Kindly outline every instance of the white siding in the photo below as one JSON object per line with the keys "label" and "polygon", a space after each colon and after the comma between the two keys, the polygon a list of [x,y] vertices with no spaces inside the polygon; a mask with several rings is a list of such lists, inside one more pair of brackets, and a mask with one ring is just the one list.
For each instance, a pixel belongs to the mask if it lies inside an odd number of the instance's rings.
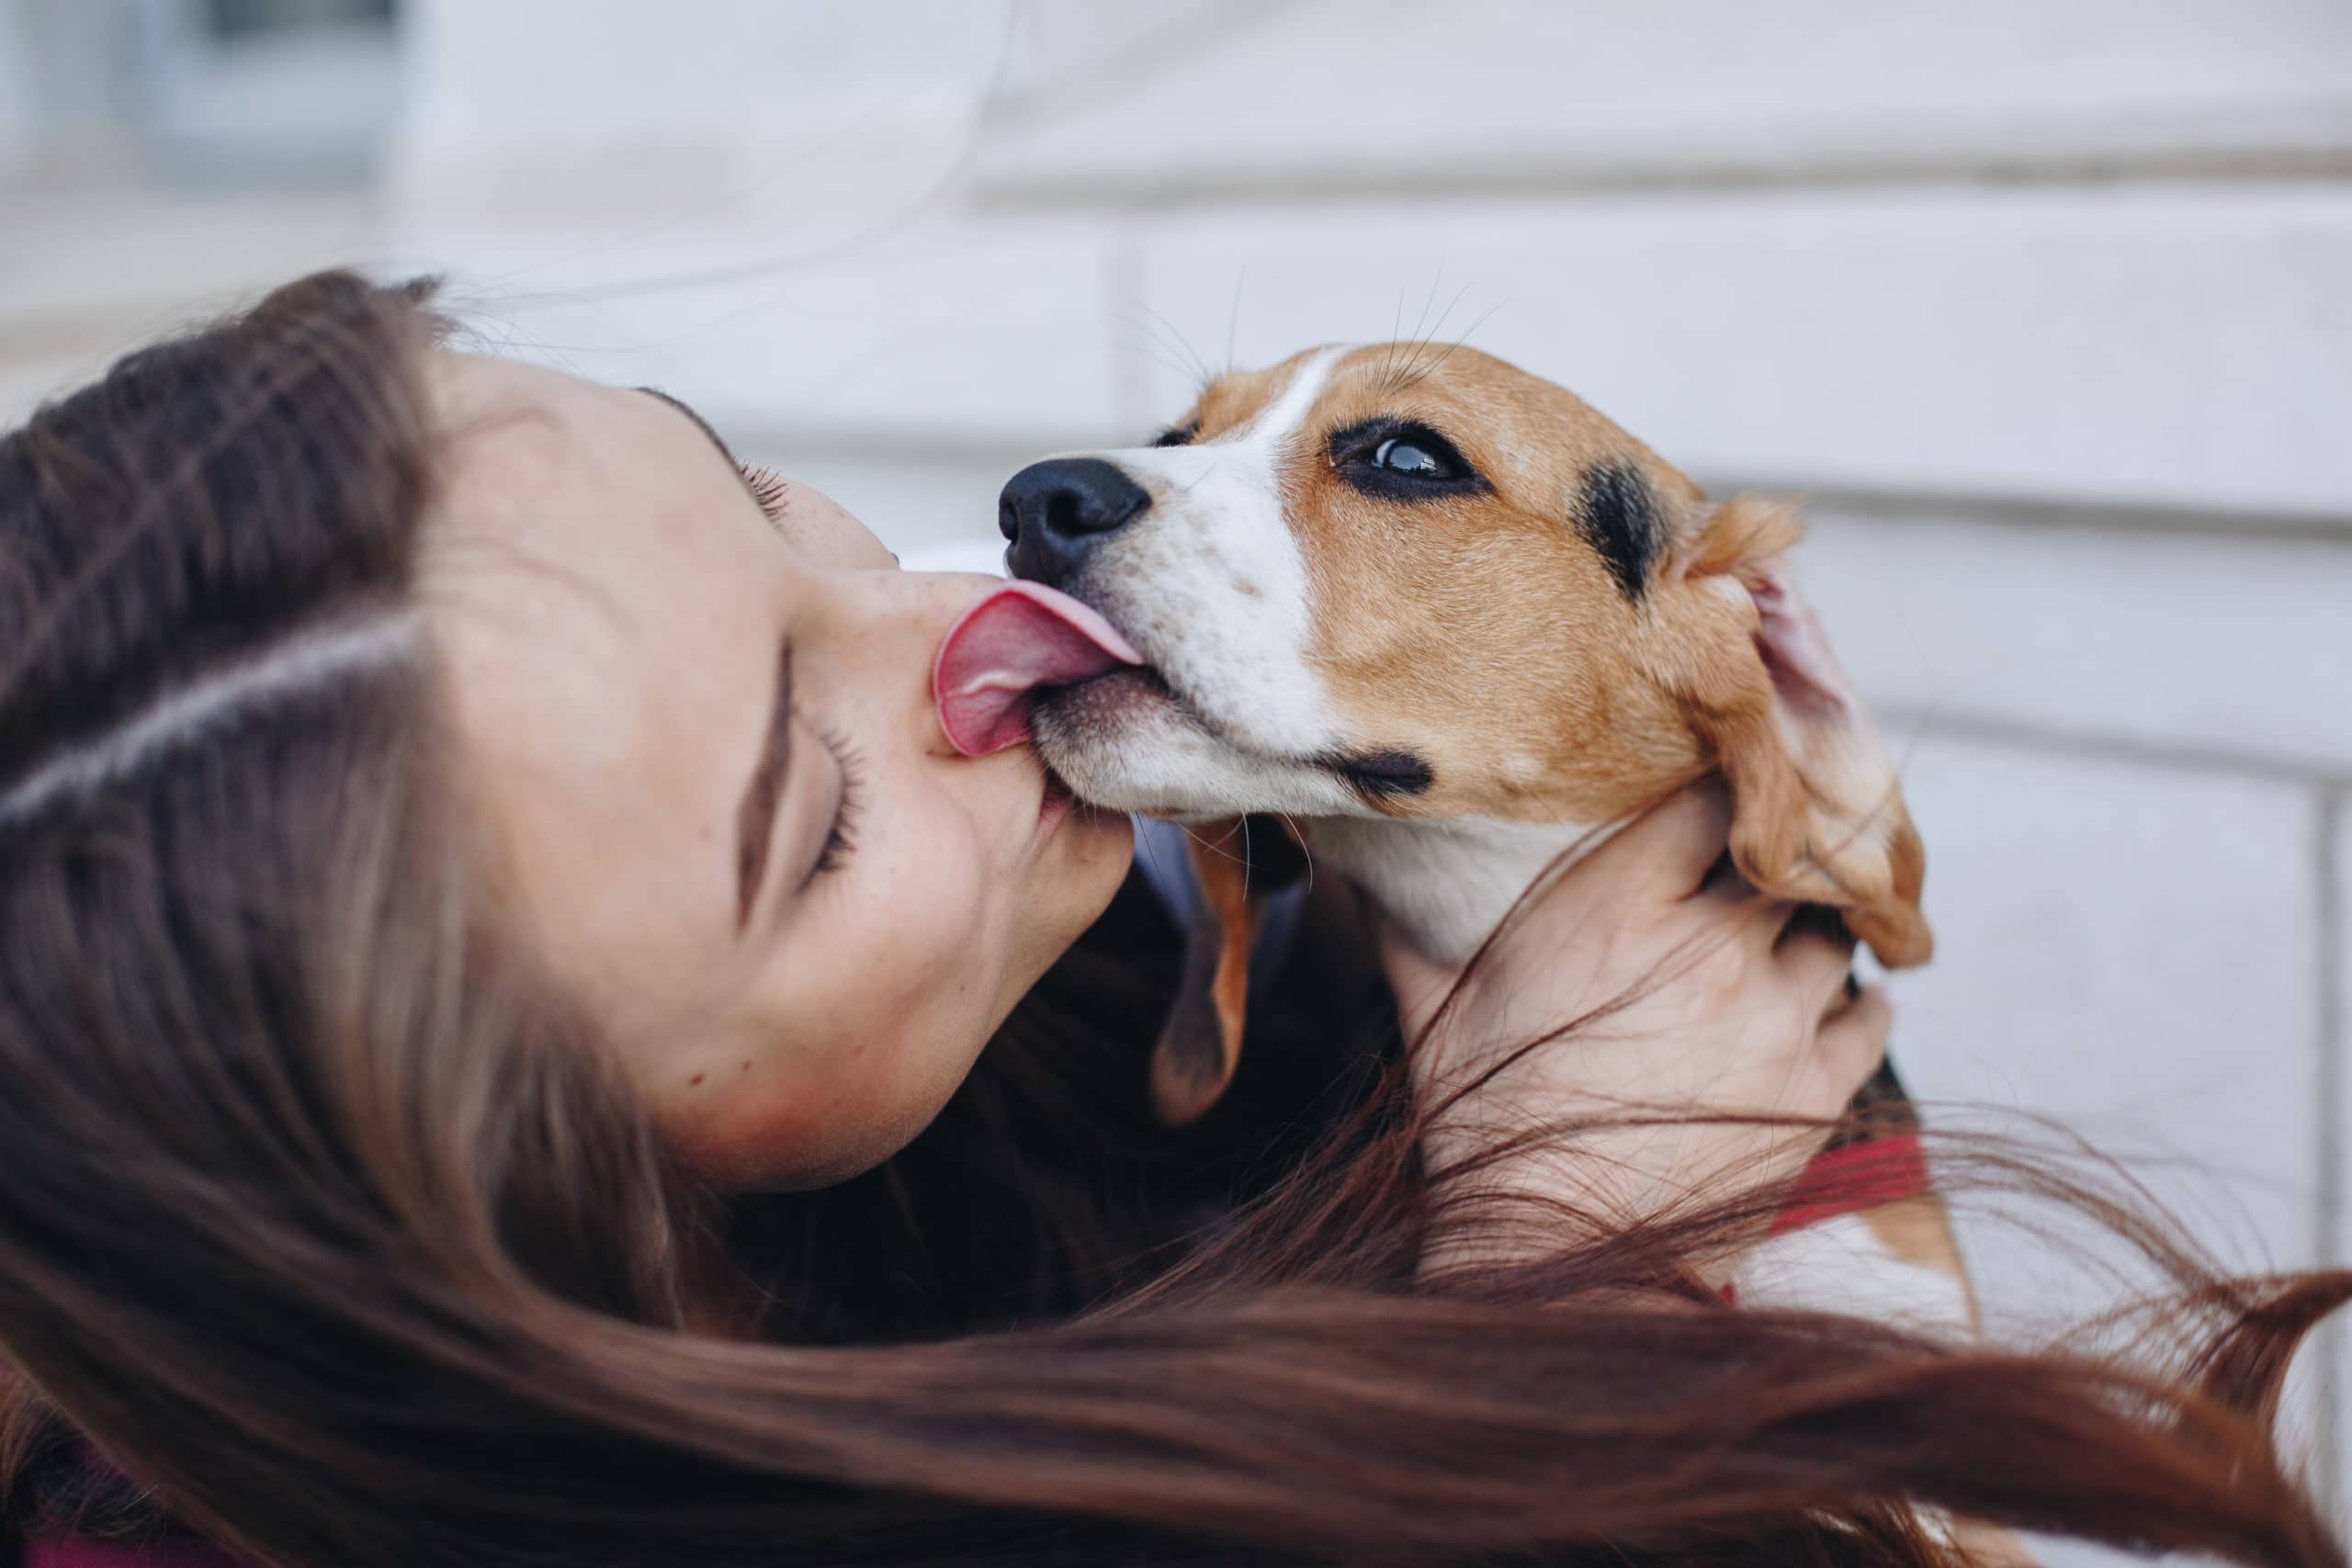
{"label": "white siding", "polygon": [[1158,196],[1544,181],[1623,182],[1766,175],[1797,184],[1890,169],[1987,167],[2062,176],[2089,166],[2220,166],[2256,157],[2320,162],[2352,146],[2352,14],[2327,0],[1984,0],[1962,9],[1907,1],[1870,6],[1824,0],[1751,6],[1734,0],[1573,0],[1534,6],[1508,0],[1461,0],[1440,10],[1408,0],[1315,0],[1264,6],[1171,41],[1166,69],[1091,96],[995,149],[985,165],[997,190],[1031,197],[1148,198]]}
{"label": "white siding", "polygon": [[2265,538],[2141,526],[2131,512],[2092,520],[1981,518],[1949,505],[1900,513],[1857,502],[1816,505],[1812,534],[1796,557],[1804,581],[1871,698],[1904,724],[2023,732],[2080,746],[2110,746],[2153,766],[2200,761],[2279,774],[2352,775],[2352,548],[2325,538]]}
{"label": "white siding", "polygon": [[1341,211],[1183,215],[1146,227],[1147,306],[1219,350],[1238,296],[1239,355],[1248,363],[1306,342],[1387,337],[1399,312],[1408,332],[1432,293],[1451,332],[1577,390],[1695,474],[1789,483],[2352,515],[2352,443],[2340,435],[2352,373],[2352,189],[2255,185],[2248,188],[1755,191],[1659,198],[1613,195],[1564,202],[1363,202]]}

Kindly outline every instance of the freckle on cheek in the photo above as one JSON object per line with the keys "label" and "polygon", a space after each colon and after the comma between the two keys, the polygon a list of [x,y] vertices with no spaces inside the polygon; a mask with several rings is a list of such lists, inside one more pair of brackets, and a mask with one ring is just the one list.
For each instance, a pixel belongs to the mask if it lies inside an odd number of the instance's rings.
{"label": "freckle on cheek", "polygon": [[747,1073],[751,1068],[752,1064],[750,1060],[746,1060],[741,1063],[740,1071]]}
{"label": "freckle on cheek", "polygon": [[696,1073],[690,1077],[690,1086],[699,1086],[705,1082],[706,1075],[701,1073]]}

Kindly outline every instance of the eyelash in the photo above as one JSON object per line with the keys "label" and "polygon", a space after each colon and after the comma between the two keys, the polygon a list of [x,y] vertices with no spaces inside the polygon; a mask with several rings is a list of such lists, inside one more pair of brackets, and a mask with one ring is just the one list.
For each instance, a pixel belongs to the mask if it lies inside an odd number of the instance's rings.
{"label": "eyelash", "polygon": [[831,728],[817,728],[816,733],[841,770],[842,784],[839,805],[825,841],[803,886],[841,868],[856,846],[853,834],[863,805],[863,761],[845,738]]}
{"label": "eyelash", "polygon": [[771,523],[779,522],[786,510],[786,482],[782,474],[763,466],[739,461],[738,466],[752,491],[756,502]]}

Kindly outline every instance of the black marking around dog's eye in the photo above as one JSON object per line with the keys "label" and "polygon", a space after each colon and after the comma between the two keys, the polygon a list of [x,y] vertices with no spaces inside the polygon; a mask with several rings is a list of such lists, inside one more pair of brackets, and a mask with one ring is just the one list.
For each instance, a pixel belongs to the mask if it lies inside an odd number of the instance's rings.
{"label": "black marking around dog's eye", "polygon": [[1428,762],[1407,749],[1392,748],[1349,753],[1337,753],[1324,760],[1325,764],[1364,795],[1379,803],[1401,799],[1427,792],[1434,783],[1433,771]]}
{"label": "black marking around dog's eye", "polygon": [[1586,471],[1577,506],[1577,525],[1605,562],[1629,599],[1639,599],[1645,591],[1649,571],[1667,543],[1664,517],[1655,494],[1635,468],[1621,463],[1603,463]]}
{"label": "black marking around dog's eye", "polygon": [[1154,447],[1171,447],[1190,445],[1198,435],[1200,428],[1196,421],[1169,427],[1161,432],[1150,444]]}

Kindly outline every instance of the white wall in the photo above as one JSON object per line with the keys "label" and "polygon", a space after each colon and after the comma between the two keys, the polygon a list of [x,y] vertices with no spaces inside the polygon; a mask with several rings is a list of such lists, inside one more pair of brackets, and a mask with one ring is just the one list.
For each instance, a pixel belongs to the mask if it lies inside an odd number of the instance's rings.
{"label": "white wall", "polygon": [[10,10],[0,9],[0,179],[20,170],[31,158],[36,134],[32,82],[31,41],[22,18]]}

